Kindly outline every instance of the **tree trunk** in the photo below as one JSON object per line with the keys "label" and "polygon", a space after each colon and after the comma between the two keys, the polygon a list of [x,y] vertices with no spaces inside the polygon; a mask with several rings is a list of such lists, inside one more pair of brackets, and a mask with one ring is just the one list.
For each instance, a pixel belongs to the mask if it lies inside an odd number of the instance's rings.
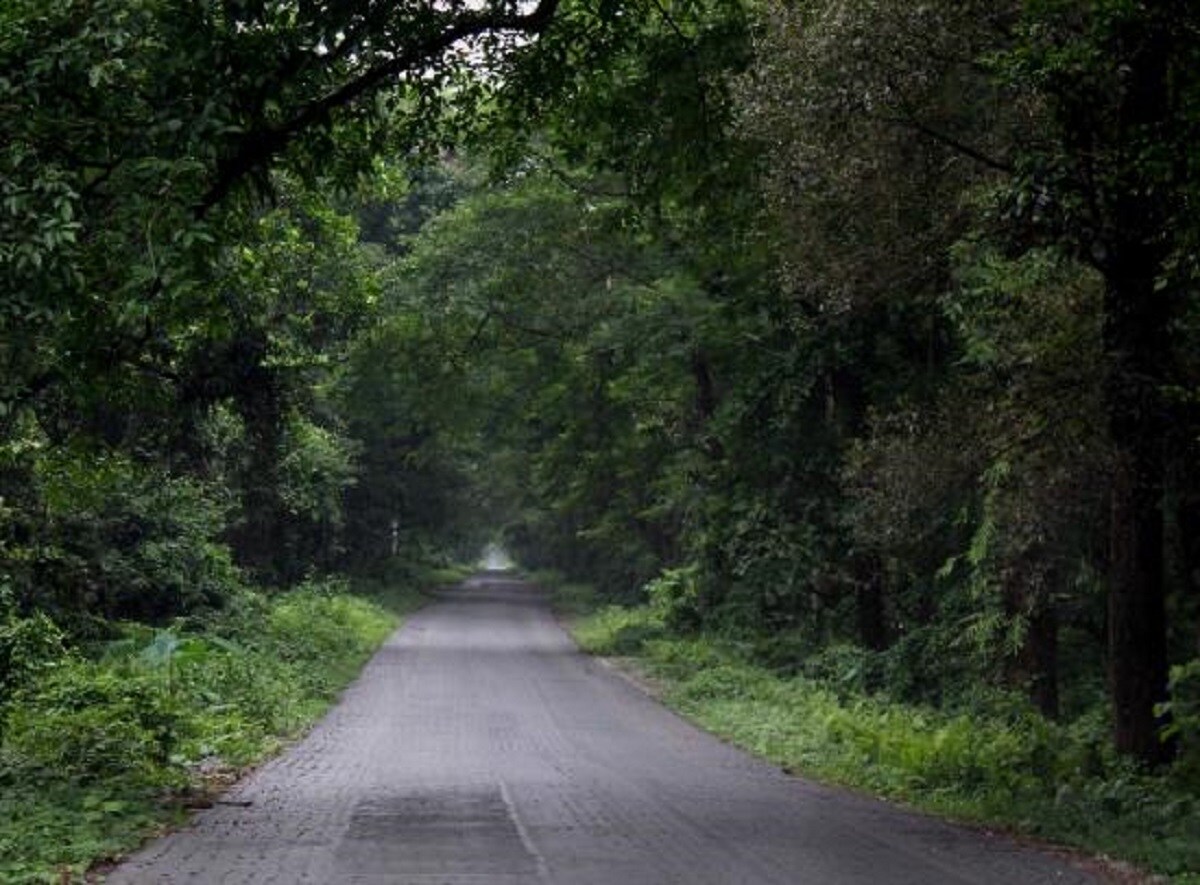
{"label": "tree trunk", "polygon": [[280,577],[283,508],[279,496],[279,478],[278,471],[282,445],[284,403],[277,379],[264,364],[268,346],[266,332],[252,330],[241,336],[232,349],[231,358],[235,361],[237,380],[233,393],[236,405],[245,427],[246,450],[239,478],[241,495],[242,523],[233,533],[231,540],[238,562],[262,581],[271,583]]}
{"label": "tree trunk", "polygon": [[1004,665],[1004,678],[1007,684],[1026,691],[1030,700],[1045,717],[1053,719],[1059,715],[1058,634],[1057,612],[1047,591],[1060,583],[1060,577],[1052,568],[1038,576],[1047,553],[1043,550],[1030,551],[1023,565],[1014,563],[1005,582],[1003,597],[1006,617],[1011,621],[1024,620],[1023,641],[1017,653],[1007,658]]}
{"label": "tree trunk", "polygon": [[1166,647],[1164,497],[1167,459],[1166,436],[1171,425],[1162,389],[1170,377],[1171,290],[1158,284],[1172,246],[1172,196],[1148,152],[1153,145],[1173,140],[1178,98],[1172,67],[1178,64],[1179,17],[1185,7],[1178,0],[1150,3],[1123,23],[1111,48],[1124,67],[1113,132],[1116,159],[1109,187],[1101,269],[1106,283],[1104,341],[1108,361],[1105,394],[1115,459],[1111,496],[1108,628],[1115,745],[1118,750],[1153,766],[1170,760],[1173,747],[1160,739],[1162,723],[1154,706],[1167,698],[1168,656]]}
{"label": "tree trunk", "polygon": [[857,585],[856,595],[858,622],[860,641],[864,647],[876,651],[885,650],[889,644],[885,606],[884,583],[880,569],[876,567],[868,572]]}
{"label": "tree trunk", "polygon": [[1030,616],[1026,651],[1030,699],[1043,715],[1051,719],[1057,719],[1060,711],[1058,666],[1058,617],[1053,605],[1047,602],[1039,606]]}
{"label": "tree trunk", "polygon": [[1200,425],[1200,420],[1192,413],[1173,434],[1169,446],[1164,504],[1165,560],[1165,581],[1168,610],[1176,613],[1176,617],[1168,624],[1168,649],[1180,660],[1200,656],[1200,487],[1193,466],[1197,459],[1197,448],[1191,433],[1179,431]]}
{"label": "tree trunk", "polygon": [[1160,488],[1156,488],[1153,464],[1138,451],[1124,451],[1118,453],[1112,492],[1108,623],[1111,691],[1114,711],[1114,738],[1117,749],[1153,765],[1170,760],[1170,748],[1159,739],[1160,722],[1153,708],[1167,697],[1168,674],[1163,569],[1163,539]]}
{"label": "tree trunk", "polygon": [[1106,329],[1106,348],[1110,361],[1106,393],[1115,458],[1110,517],[1108,624],[1111,697],[1114,711],[1114,739],[1117,750],[1155,766],[1172,758],[1171,746],[1160,739],[1161,723],[1154,706],[1167,698],[1168,664],[1166,637],[1163,500],[1165,473],[1164,406],[1159,388],[1164,379],[1164,361],[1168,342],[1168,317],[1163,296],[1154,289],[1156,263],[1142,250],[1130,245],[1125,249],[1124,261],[1108,279]]}

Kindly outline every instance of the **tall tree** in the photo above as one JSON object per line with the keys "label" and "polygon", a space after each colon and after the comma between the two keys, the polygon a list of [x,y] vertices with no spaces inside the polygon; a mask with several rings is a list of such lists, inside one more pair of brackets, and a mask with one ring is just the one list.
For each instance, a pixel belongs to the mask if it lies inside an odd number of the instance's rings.
{"label": "tall tree", "polygon": [[[790,348],[807,366],[819,401],[809,424],[824,423],[825,463],[811,462],[828,487],[824,536],[834,540],[828,585],[854,594],[861,643],[873,648],[886,645],[888,623],[927,624],[936,610],[931,589],[919,592],[913,617],[904,616],[898,598],[904,584],[924,585],[960,539],[948,529],[950,514],[931,514],[904,544],[903,568],[886,565],[900,550],[875,514],[855,500],[864,491],[860,476],[839,491],[836,475],[857,438],[874,435],[881,440],[877,454],[903,474],[903,459],[891,460],[886,449],[917,445],[911,419],[934,428],[942,422],[930,419],[954,347],[940,300],[951,282],[951,248],[970,216],[964,193],[996,179],[1004,155],[995,156],[994,109],[981,99],[988,93],[986,78],[974,61],[983,48],[991,48],[1001,11],[986,3],[926,4],[916,9],[850,0],[815,0],[803,3],[768,3],[762,8],[755,63],[739,87],[742,132],[761,147],[764,159],[760,184],[778,231],[777,274],[794,325],[807,333]],[[913,499],[923,487],[937,508],[952,508],[962,470],[944,461],[945,470],[915,479]],[[935,495],[936,476],[947,480]]]}
{"label": "tall tree", "polygon": [[[0,10],[0,105],[8,144],[0,162],[5,200],[0,208],[0,260],[3,272],[6,340],[47,340],[46,348],[4,348],[6,411],[47,389],[112,363],[137,363],[151,352],[161,316],[187,307],[189,285],[204,278],[216,241],[238,238],[236,198],[270,193],[270,167],[280,162],[308,175],[347,181],[382,147],[414,146],[441,128],[448,95],[467,102],[480,94],[467,75],[498,65],[505,54],[548,26],[558,2],[546,0],[531,9],[507,0],[478,5],[376,2],[279,4],[237,0],[207,4],[154,0],[59,0],[51,4],[20,0]],[[47,338],[66,338],[58,347]]]}
{"label": "tall tree", "polygon": [[1189,307],[1198,278],[1194,249],[1198,231],[1193,204],[1200,186],[1200,168],[1194,147],[1200,135],[1200,9],[1184,0],[1158,0],[1139,4],[1059,2],[1029,4],[1017,29],[1017,44],[1002,66],[1010,87],[1030,98],[1050,124],[1041,138],[1020,146],[1014,215],[1031,230],[1066,246],[1100,273],[1104,281],[1105,408],[1115,456],[1110,511],[1109,576],[1109,647],[1117,748],[1151,763],[1169,758],[1171,747],[1160,738],[1156,705],[1166,699],[1168,669],[1164,513],[1170,441],[1188,422],[1167,389],[1195,380],[1181,377],[1176,323]]}
{"label": "tall tree", "polygon": [[[312,387],[347,335],[369,285],[355,249],[319,200],[298,208],[303,187],[347,188],[384,149],[405,152],[435,147],[457,109],[477,104],[507,54],[526,51],[550,24],[558,2],[449,4],[419,2],[275,3],[247,0],[196,3],[173,0],[17,0],[0,8],[0,122],[5,135],[0,173],[0,496],[19,504],[4,529],[16,546],[3,565],[28,572],[30,539],[65,526],[85,532],[87,519],[52,521],[39,500],[53,487],[40,479],[62,450],[116,451],[139,469],[196,475],[231,485],[239,492],[243,520],[227,537],[239,543],[245,564],[266,579],[289,578],[313,560],[331,560],[329,533],[312,525],[337,516],[333,502],[347,478],[348,452],[335,421],[317,412]],[[81,576],[97,571],[98,544],[77,544],[71,554]],[[322,552],[297,555],[302,535]],[[310,474],[316,464],[329,476],[325,487]],[[86,472],[62,471],[60,475],[87,484]],[[209,437],[220,437],[225,453],[207,448]],[[325,246],[324,261],[307,247]],[[273,202],[298,211],[271,212]]]}

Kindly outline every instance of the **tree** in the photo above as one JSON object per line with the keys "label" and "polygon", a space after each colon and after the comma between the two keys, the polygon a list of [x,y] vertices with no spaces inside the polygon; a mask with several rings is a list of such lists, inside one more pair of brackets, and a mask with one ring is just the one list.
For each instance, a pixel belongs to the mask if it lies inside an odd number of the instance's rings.
{"label": "tree", "polygon": [[1024,229],[1060,244],[1097,269],[1104,281],[1105,412],[1114,452],[1108,559],[1111,687],[1117,748],[1148,762],[1163,762],[1172,752],[1160,737],[1156,705],[1166,699],[1168,669],[1164,527],[1168,466],[1179,446],[1170,443],[1196,424],[1168,393],[1172,387],[1191,387],[1196,379],[1181,375],[1179,320],[1189,309],[1198,277],[1194,249],[1198,230],[1192,206],[1200,179],[1194,148],[1200,129],[1200,45],[1195,37],[1200,15],[1194,4],[1165,0],[1141,4],[1052,2],[1029,5],[1017,29],[1017,43],[1000,66],[1009,86],[1039,107],[1048,125],[1043,137],[1021,146],[1014,184],[1014,220]]}
{"label": "tree", "polygon": [[[942,428],[937,402],[955,346],[940,300],[951,283],[951,248],[971,215],[964,195],[998,177],[994,112],[986,102],[986,78],[973,61],[992,44],[1000,12],[991,4],[925,4],[916,9],[850,0],[794,4],[770,3],[763,8],[754,64],[739,84],[740,130],[763,151],[761,187],[777,235],[776,272],[793,328],[803,329],[789,349],[805,365],[811,400],[808,428],[823,425],[824,447],[808,456],[822,483],[808,481],[808,490],[825,487],[821,536],[825,538],[825,596],[837,606],[847,593],[853,596],[860,643],[879,650],[905,630],[927,627],[936,614],[932,576],[962,538],[948,526],[962,486],[961,465],[932,439],[927,448],[913,427]],[[921,525],[890,508],[898,523],[892,527],[860,499],[872,484],[897,489],[903,481],[912,500],[923,498],[933,506]],[[915,450],[940,459],[937,468],[908,470]],[[844,461],[858,450],[848,483],[838,483]],[[863,471],[895,472],[868,479]],[[900,596],[916,601],[908,612]]]}
{"label": "tree", "polygon": [[[834,308],[862,310],[879,299],[935,296],[948,288],[949,250],[962,227],[971,223],[1013,258],[1048,247],[1095,269],[1105,288],[1102,304],[1103,416],[1113,453],[1107,554],[1111,681],[1117,748],[1152,763],[1169,757],[1153,710],[1166,697],[1167,651],[1164,526],[1179,523],[1164,507],[1190,485],[1176,465],[1193,449],[1195,420],[1175,392],[1194,388],[1195,376],[1182,358],[1195,283],[1195,225],[1186,208],[1196,193],[1197,76],[1196,11],[1183,2],[1127,3],[925,4],[915,11],[853,0],[767,5],[758,76],[744,95],[752,128],[768,145],[767,190],[785,224],[786,267],[793,288]],[[1071,458],[1033,440],[1019,443],[1021,478],[985,494],[980,519],[1022,483],[1070,474],[1049,464]],[[1020,548],[1019,533],[1040,524],[1050,537],[1068,538],[1045,514],[1008,525],[1008,541]],[[1044,391],[1028,406],[1035,415],[1053,403],[1053,392]],[[1060,554],[1023,547],[1048,567]],[[1043,349],[1036,360],[1053,369],[1056,353]],[[1048,377],[1069,380],[1060,365]]]}
{"label": "tree", "polygon": [[[669,276],[675,268],[662,251],[624,230],[625,204],[620,198],[602,196],[597,182],[572,174],[568,183],[541,168],[529,167],[504,186],[483,187],[422,229],[389,287],[394,318],[359,377],[382,370],[394,375],[396,392],[376,415],[393,415],[398,427],[418,428],[413,451],[432,451],[447,445],[476,459],[479,504],[508,526],[514,542],[534,531],[537,551],[521,547],[528,561],[585,571],[613,592],[628,596],[673,553],[673,515],[660,481],[670,442],[684,432],[676,412],[681,366],[689,359],[690,288]],[[373,438],[404,438],[400,431]]]}
{"label": "tree", "polygon": [[[6,141],[0,162],[0,493],[16,507],[5,527],[19,561],[44,525],[38,480],[43,448],[109,452],[170,473],[203,475],[219,459],[236,465],[220,478],[240,488],[242,525],[230,533],[247,565],[269,580],[306,566],[293,544],[316,500],[331,519],[329,489],[297,486],[302,465],[317,461],[345,481],[348,453],[334,421],[318,417],[311,401],[317,363],[335,356],[367,287],[347,284],[359,259],[319,199],[302,206],[304,188],[348,188],[382,150],[414,151],[436,145],[455,109],[478,103],[486,76],[548,27],[558,2],[434,5],[422,2],[270,3],[246,0],[198,4],[173,0],[19,0],[0,9],[0,104]],[[215,453],[200,445],[214,421],[236,452]],[[305,249],[320,242],[329,250],[326,263]],[[294,211],[270,212],[271,202],[287,203]]]}
{"label": "tree", "polygon": [[546,28],[558,4],[550,0],[523,12],[507,1],[469,9],[416,3],[278,4],[235,1],[201,5],[160,0],[21,2],[6,5],[0,23],[4,78],[0,84],[8,144],[3,160],[5,200],[0,222],[8,340],[68,336],[63,346],[40,348],[40,361],[6,348],[6,410],[106,364],[139,362],[158,335],[157,317],[186,306],[190,284],[203,279],[218,239],[235,241],[242,229],[234,211],[271,190],[269,171],[278,162],[315,178],[350,180],[375,151],[418,144],[440,126],[447,95],[471,99],[479,90],[448,87],[474,69],[495,66],[520,35],[535,35]]}

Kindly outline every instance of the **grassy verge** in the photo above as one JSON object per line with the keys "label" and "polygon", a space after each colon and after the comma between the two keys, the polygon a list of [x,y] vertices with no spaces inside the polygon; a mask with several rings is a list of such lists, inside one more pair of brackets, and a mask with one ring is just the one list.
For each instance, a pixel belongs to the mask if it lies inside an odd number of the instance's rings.
{"label": "grassy verge", "polygon": [[552,590],[552,605],[558,614],[577,625],[587,616],[594,614],[597,610],[598,603],[592,587],[586,584],[566,582],[561,573],[545,570],[526,574],[526,578],[540,587]]}
{"label": "grassy verge", "polygon": [[344,582],[323,582],[271,598],[243,591],[222,611],[156,631],[139,625],[122,625],[122,637],[95,648],[50,656],[10,701],[0,734],[0,883],[79,882],[92,865],[127,851],[148,835],[179,822],[190,805],[204,805],[207,794],[232,780],[240,770],[261,760],[317,720],[407,612],[419,605],[418,593],[376,586],[368,596],[352,593]]}
{"label": "grassy verge", "polygon": [[564,594],[563,610],[581,647],[592,654],[631,657],[662,687],[664,701],[712,732],[794,772],[830,782],[856,787],[957,819],[996,825],[1135,863],[1188,885],[1200,884],[1200,796],[1169,776],[1148,776],[1110,754],[1103,724],[1092,720],[1064,726],[1048,722],[1011,698],[992,709],[953,714],[845,691],[843,687],[800,676],[783,676],[752,662],[738,644],[712,637],[671,636],[652,609],[609,607],[587,613],[586,592],[576,587]]}
{"label": "grassy verge", "polygon": [[431,568],[424,571],[421,576],[420,586],[431,587],[454,585],[470,577],[479,570],[476,566],[465,564],[454,565]]}

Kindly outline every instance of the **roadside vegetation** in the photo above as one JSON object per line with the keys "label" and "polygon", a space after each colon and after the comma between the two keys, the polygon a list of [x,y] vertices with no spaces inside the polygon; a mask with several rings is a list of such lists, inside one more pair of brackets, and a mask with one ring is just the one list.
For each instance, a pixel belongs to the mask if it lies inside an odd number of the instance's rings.
{"label": "roadside vegetation", "polygon": [[[443,3],[127,0],[8,0],[0,5],[0,626],[4,800],[23,821],[48,772],[102,769],[149,789],[210,757],[248,758],[327,692],[285,622],[303,604],[318,646],[324,619],[357,631],[360,616],[310,589],[348,578],[421,584],[420,569],[473,558],[491,540],[529,569],[553,569],[632,610],[602,628],[654,657],[719,658],[710,692],[743,684],[704,716],[776,722],[763,698],[810,696],[825,737],[889,790],[929,781],[928,793],[1024,820],[1049,833],[1076,826],[1096,846],[1157,828],[1163,847],[1127,849],[1168,871],[1195,865],[1177,842],[1200,800],[1200,220],[1200,4],[1186,0],[933,0],[912,6],[875,0],[666,0]],[[103,827],[143,807],[86,785],[57,793]],[[803,730],[776,739],[764,724],[752,740],[804,757]],[[967,722],[989,736],[994,755],[966,744]]]}
{"label": "roadside vegetation", "polygon": [[85,643],[72,642],[48,618],[10,619],[0,626],[0,654],[5,657],[10,693],[0,715],[0,882],[79,882],[92,864],[120,856],[151,834],[181,821],[188,808],[208,805],[243,770],[271,754],[312,725],[398,623],[401,614],[419,604],[419,594],[392,590],[373,598],[352,593],[345,581],[311,581],[283,594],[269,596],[247,590],[234,594],[220,610],[199,612],[158,629],[130,622],[111,625],[111,638]]}
{"label": "roadside vegetation", "polygon": [[781,667],[778,651],[763,639],[706,633],[681,634],[666,627],[670,613],[655,605],[628,607],[598,604],[583,585],[572,585],[554,594],[581,648],[591,654],[616,658],[650,681],[663,701],[711,732],[781,766],[786,772],[864,790],[955,819],[995,827],[1123,860],[1181,883],[1200,883],[1200,814],[1194,769],[1150,774],[1116,754],[1090,716],[1071,722],[1048,722],[1022,696],[978,687],[938,707],[899,700],[881,688],[892,660],[851,646],[833,647]]}

